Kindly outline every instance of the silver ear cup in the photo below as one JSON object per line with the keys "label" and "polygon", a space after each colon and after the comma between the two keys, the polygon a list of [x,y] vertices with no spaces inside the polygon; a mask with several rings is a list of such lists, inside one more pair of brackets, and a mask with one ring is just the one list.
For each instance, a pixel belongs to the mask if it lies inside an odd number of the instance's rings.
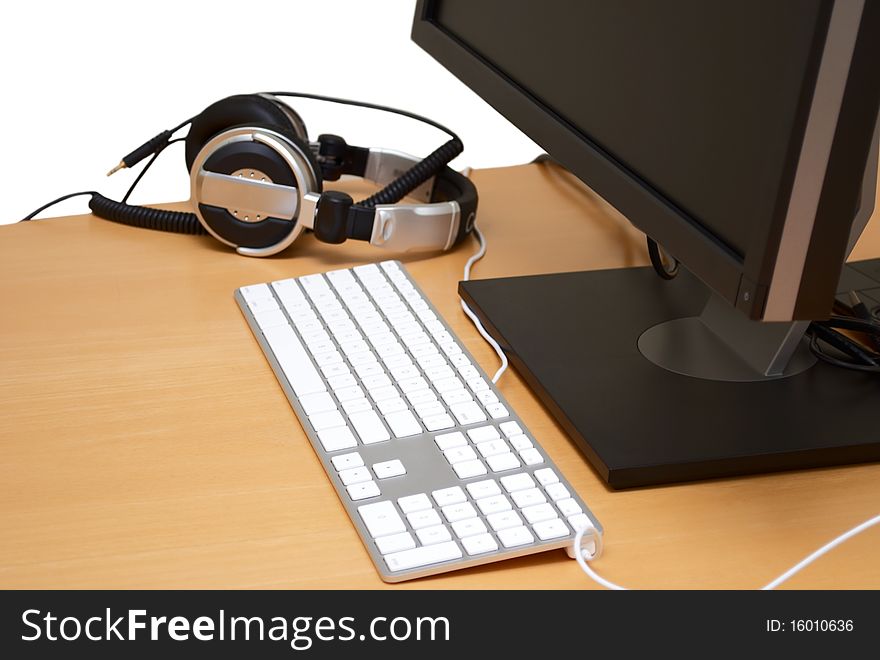
{"label": "silver ear cup", "polygon": [[[198,153],[191,168],[191,202],[194,212],[207,231],[220,241],[236,248],[239,253],[251,256],[267,256],[285,249],[300,235],[305,227],[311,227],[319,186],[310,163],[299,147],[279,132],[268,128],[246,126],[229,129],[212,138]],[[299,221],[304,217],[308,219],[306,223]]]}

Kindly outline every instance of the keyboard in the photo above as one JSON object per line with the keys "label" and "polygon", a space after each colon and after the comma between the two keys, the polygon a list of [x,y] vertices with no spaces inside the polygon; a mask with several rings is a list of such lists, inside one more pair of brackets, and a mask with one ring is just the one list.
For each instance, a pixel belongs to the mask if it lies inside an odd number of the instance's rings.
{"label": "keyboard", "polygon": [[601,534],[602,527],[534,437],[397,261],[386,262],[242,287],[234,296],[383,581],[395,582],[569,546],[578,527],[589,526]]}

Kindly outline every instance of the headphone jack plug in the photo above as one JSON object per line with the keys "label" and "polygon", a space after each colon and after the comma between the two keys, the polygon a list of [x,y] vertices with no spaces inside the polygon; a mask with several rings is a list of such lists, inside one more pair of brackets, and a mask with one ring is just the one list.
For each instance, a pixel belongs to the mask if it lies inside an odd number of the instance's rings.
{"label": "headphone jack plug", "polygon": [[140,146],[127,155],[113,168],[107,174],[108,177],[122,169],[132,167],[148,156],[154,155],[166,147],[173,133],[171,130],[165,130]]}

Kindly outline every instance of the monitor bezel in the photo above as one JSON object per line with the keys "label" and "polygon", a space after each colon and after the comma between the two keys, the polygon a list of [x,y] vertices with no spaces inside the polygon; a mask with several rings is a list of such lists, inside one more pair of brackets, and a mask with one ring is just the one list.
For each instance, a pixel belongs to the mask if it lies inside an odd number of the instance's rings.
{"label": "monitor bezel", "polygon": [[[414,41],[550,154],[627,217],[631,223],[662,244],[706,284],[752,319],[781,320],[824,318],[830,311],[836,280],[827,275],[839,272],[846,255],[845,248],[861,187],[869,145],[876,122],[880,91],[865,71],[868,60],[875,62],[880,50],[872,41],[880,41],[876,8],[869,3],[859,13],[858,34],[829,33],[832,15],[851,12],[853,5],[840,5],[840,0],[823,1],[817,21],[811,57],[789,141],[789,148],[773,215],[755,224],[746,252],[741,257],[679,207],[613,157],[434,20],[435,0],[418,0],[411,34]],[[849,62],[849,76],[842,98],[836,99],[837,124],[823,163],[825,175],[814,218],[787,218],[800,162],[811,108],[822,101],[827,112],[829,100],[818,98],[817,81],[824,59],[841,58],[837,42],[844,38],[855,42]],[[766,305],[772,285],[786,223],[808,221],[809,232],[823,240],[811,240],[801,249],[802,268],[793,297],[767,314]]]}

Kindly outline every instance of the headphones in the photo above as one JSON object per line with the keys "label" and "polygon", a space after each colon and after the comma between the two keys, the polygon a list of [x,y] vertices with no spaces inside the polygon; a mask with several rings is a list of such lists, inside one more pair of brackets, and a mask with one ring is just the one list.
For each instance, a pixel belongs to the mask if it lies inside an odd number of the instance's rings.
{"label": "headphones", "polygon": [[[478,198],[473,182],[446,165],[464,149],[456,134],[432,120],[401,110],[368,103],[302,93],[280,92],[274,93],[236,95],[221,99],[174,129],[164,131],[125,157],[108,175],[152,155],[154,160],[172,141],[172,134],[188,124],[190,128],[185,138],[185,162],[190,173],[191,214],[126,204],[127,196],[119,203],[92,191],[89,205],[94,215],[125,224],[182,233],[208,233],[245,256],[269,256],[289,247],[303,232],[312,231],[318,240],[335,245],[354,238],[392,251],[445,250],[463,240],[474,227]],[[280,96],[293,96],[380,110],[413,118],[443,130],[452,137],[448,142],[423,159],[392,150],[352,146],[336,135],[321,135],[311,143],[302,118]],[[324,181],[336,181],[343,175],[356,175],[383,187],[376,194],[358,202],[342,191],[323,190]],[[408,194],[420,203],[398,203]]]}

